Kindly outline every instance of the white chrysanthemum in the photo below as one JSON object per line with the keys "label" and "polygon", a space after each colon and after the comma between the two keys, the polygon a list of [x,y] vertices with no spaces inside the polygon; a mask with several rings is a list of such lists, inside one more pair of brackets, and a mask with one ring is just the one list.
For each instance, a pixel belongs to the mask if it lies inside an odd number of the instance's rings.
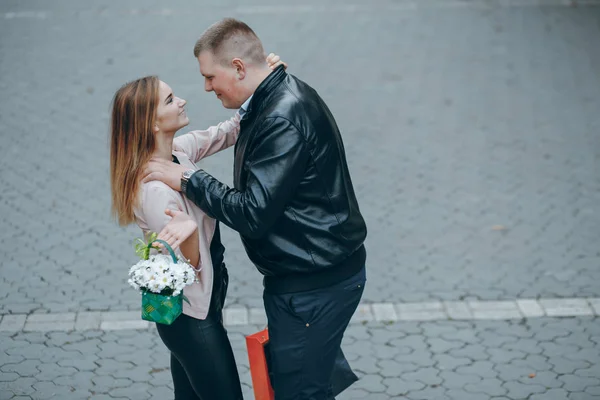
{"label": "white chrysanthemum", "polygon": [[184,287],[193,283],[195,276],[194,271],[189,264],[181,262],[174,263],[170,256],[161,254],[150,255],[149,260],[141,260],[130,268],[128,283],[137,290],[145,290],[157,293],[167,290],[173,291],[173,295],[178,295],[182,291]]}

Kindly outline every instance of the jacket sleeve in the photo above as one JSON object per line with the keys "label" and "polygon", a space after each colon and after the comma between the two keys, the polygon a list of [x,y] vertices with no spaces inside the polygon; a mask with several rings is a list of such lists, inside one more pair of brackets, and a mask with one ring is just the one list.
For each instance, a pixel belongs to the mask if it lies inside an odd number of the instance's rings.
{"label": "jacket sleeve", "polygon": [[198,171],[189,179],[185,195],[210,216],[224,223],[241,234],[253,238],[260,238],[271,227],[282,213],[304,176],[309,158],[309,150],[302,134],[290,121],[280,117],[266,119],[255,140],[257,144],[250,155],[246,156],[247,177],[243,191],[230,188],[202,170]]}
{"label": "jacket sleeve", "polygon": [[191,131],[175,138],[173,142],[173,149],[185,153],[194,164],[203,158],[225,149],[235,144],[240,131],[240,115],[236,112],[234,117],[215,126],[212,126],[204,130]]}

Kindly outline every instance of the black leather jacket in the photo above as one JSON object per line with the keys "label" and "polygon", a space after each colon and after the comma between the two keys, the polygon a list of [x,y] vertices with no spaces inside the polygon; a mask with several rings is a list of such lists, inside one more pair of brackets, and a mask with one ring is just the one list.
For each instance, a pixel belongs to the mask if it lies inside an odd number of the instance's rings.
{"label": "black leather jacket", "polygon": [[209,215],[239,232],[248,255],[257,268],[265,277],[265,289],[274,292],[293,292],[331,285],[358,272],[365,264],[366,254],[363,244],[366,234],[366,226],[357,202],[347,165],[341,136],[332,114],[314,89],[279,67],[268,76],[256,90],[241,121],[241,131],[235,147],[234,176],[234,189],[228,187],[202,170],[197,171],[188,182],[185,195]]}

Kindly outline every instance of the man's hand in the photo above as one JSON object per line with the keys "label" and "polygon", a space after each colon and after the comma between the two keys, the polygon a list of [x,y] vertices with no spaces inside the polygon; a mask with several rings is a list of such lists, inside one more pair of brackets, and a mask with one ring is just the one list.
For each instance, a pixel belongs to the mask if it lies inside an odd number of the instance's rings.
{"label": "man's hand", "polygon": [[165,241],[175,250],[189,237],[196,232],[198,227],[196,222],[187,214],[185,212],[168,209],[166,209],[164,213],[172,218],[163,229],[162,229],[157,238]]}
{"label": "man's hand", "polygon": [[191,169],[166,160],[154,158],[149,161],[144,170],[142,182],[146,183],[147,182],[156,180],[164,183],[173,189],[179,191],[181,190],[181,178],[184,171]]}
{"label": "man's hand", "polygon": [[287,63],[283,62],[278,55],[274,54],[275,53],[270,53],[267,58],[266,60],[269,67],[272,70],[276,69],[279,65],[283,65],[286,70],[288,66]]}

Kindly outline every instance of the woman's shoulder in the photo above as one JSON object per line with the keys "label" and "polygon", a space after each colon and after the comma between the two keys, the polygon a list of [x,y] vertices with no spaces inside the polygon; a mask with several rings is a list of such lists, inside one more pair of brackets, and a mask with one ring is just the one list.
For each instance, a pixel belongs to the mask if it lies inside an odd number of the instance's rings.
{"label": "woman's shoulder", "polygon": [[152,193],[168,195],[173,194],[179,193],[161,181],[155,180],[157,181],[150,181],[142,184],[141,189],[144,197],[149,194],[154,194]]}
{"label": "woman's shoulder", "polygon": [[144,214],[157,208],[161,208],[161,212],[164,212],[164,208],[169,205],[175,205],[180,209],[184,208],[180,193],[176,191],[161,181],[150,181],[142,184],[139,206],[139,212]]}

